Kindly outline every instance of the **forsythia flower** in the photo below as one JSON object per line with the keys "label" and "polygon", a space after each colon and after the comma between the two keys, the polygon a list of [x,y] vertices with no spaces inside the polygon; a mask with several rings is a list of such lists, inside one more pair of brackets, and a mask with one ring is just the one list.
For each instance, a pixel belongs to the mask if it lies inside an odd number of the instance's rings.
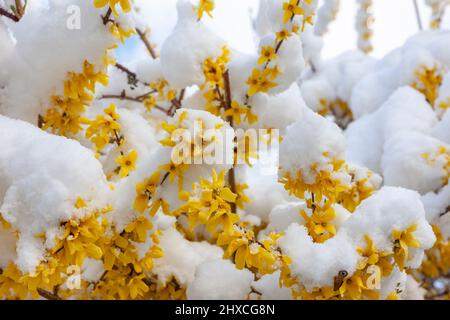
{"label": "forsythia flower", "polygon": [[116,162],[120,167],[119,176],[120,178],[124,178],[128,176],[130,171],[134,171],[136,167],[136,163],[138,156],[137,152],[133,149],[127,156],[123,155],[119,156],[116,160]]}
{"label": "forsythia flower", "polygon": [[[289,0],[288,2],[284,2],[283,5],[283,10],[284,14],[283,19],[283,23],[287,23],[288,22],[296,15],[302,15],[304,12],[303,8],[299,7],[300,0]],[[310,0],[306,0],[306,2],[310,2]]]}
{"label": "forsythia flower", "polygon": [[241,123],[241,116],[247,113],[246,109],[242,107],[241,106],[238,102],[233,100],[231,106],[231,108],[225,111],[224,115],[232,118],[234,124],[240,125]]}
{"label": "forsythia flower", "polygon": [[258,64],[263,64],[268,63],[273,60],[277,58],[276,49],[271,46],[261,47],[261,52],[259,60],[258,59]]}
{"label": "forsythia flower", "polygon": [[414,237],[413,232],[417,229],[417,225],[412,225],[403,231],[395,229],[392,232],[392,236],[395,245],[394,249],[394,253],[395,261],[398,265],[403,272],[404,266],[406,261],[408,261],[409,255],[409,247],[416,248],[420,248],[420,242]]}
{"label": "forsythia flower", "polygon": [[198,20],[201,20],[203,16],[204,12],[205,13],[209,16],[212,17],[212,16],[211,12],[215,9],[214,8],[215,5],[213,0],[199,0],[199,4],[196,10],[197,12]]}
{"label": "forsythia flower", "polygon": [[131,8],[130,0],[94,0],[94,6],[97,8],[102,8],[108,5],[116,16],[118,16],[118,13],[116,9],[116,5],[119,4],[124,12],[126,13],[130,12]]}
{"label": "forsythia flower", "polygon": [[273,75],[270,70],[266,69],[262,70],[254,68],[251,75],[248,79],[246,83],[249,87],[248,92],[248,96],[252,96],[259,92],[266,92],[273,88],[277,86],[277,83],[270,81],[274,79]]}
{"label": "forsythia flower", "polygon": [[147,209],[149,200],[152,198],[156,191],[157,186],[160,180],[160,173],[161,172],[157,171],[148,179],[143,182],[136,184],[136,193],[137,195],[135,199],[134,205],[134,209],[142,213]]}
{"label": "forsythia flower", "polygon": [[316,242],[321,243],[327,240],[332,237],[336,234],[336,230],[335,226],[331,223],[336,217],[333,207],[328,206],[324,208],[316,207],[313,212],[311,216],[307,215],[303,209],[300,213],[305,221],[305,225],[308,230],[310,235]]}

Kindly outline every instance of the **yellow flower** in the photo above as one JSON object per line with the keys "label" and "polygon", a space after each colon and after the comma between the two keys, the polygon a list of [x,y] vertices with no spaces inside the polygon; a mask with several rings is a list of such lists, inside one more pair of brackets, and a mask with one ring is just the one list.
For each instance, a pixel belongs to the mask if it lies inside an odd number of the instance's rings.
{"label": "yellow flower", "polygon": [[266,92],[270,90],[272,88],[277,86],[277,84],[269,80],[269,77],[271,77],[271,72],[267,70],[263,70],[262,72],[261,70],[254,68],[251,75],[248,79],[246,83],[249,87],[248,92],[248,96],[252,96],[259,92]]}
{"label": "yellow flower", "polygon": [[77,209],[85,208],[87,205],[85,201],[80,197],[79,197],[76,199],[75,206]]}
{"label": "yellow flower", "polygon": [[245,190],[248,189],[248,185],[246,184],[237,184],[236,186],[236,190],[235,190],[237,195],[236,200],[235,202],[237,207],[243,210],[245,207],[245,203],[249,203],[250,202],[250,198],[245,194]]}
{"label": "yellow flower", "polygon": [[214,9],[214,7],[215,5],[213,0],[200,0],[199,3],[199,4],[196,10],[197,12],[198,20],[201,20],[203,16],[204,12],[205,13],[209,16],[212,17],[212,14],[211,14]]}
{"label": "yellow flower", "polygon": [[152,229],[153,226],[151,222],[146,218],[142,216],[140,216],[132,222],[128,224],[125,228],[126,233],[133,233],[137,236],[133,237],[134,242],[135,241],[142,243],[146,241],[148,231]]}
{"label": "yellow flower", "polygon": [[316,207],[314,211],[311,216],[307,215],[305,211],[301,209],[300,213],[305,221],[305,225],[308,230],[310,235],[316,242],[321,243],[332,237],[336,234],[336,230],[335,226],[331,223],[336,217],[336,215],[333,207],[329,207],[325,208]]}
{"label": "yellow flower", "polygon": [[116,162],[120,167],[119,176],[120,178],[124,178],[128,176],[130,171],[134,171],[136,168],[136,163],[138,156],[137,151],[133,150],[127,155],[123,155],[119,156],[116,160]]}
{"label": "yellow flower", "polygon": [[[296,15],[300,15],[304,14],[304,9],[299,6],[300,0],[289,0],[289,2],[284,2],[283,5],[283,10],[284,14],[283,19],[283,23],[287,23]],[[305,1],[310,3],[310,0]]]}
{"label": "yellow flower", "polygon": [[439,93],[439,89],[443,81],[443,77],[440,71],[436,66],[432,68],[428,68],[424,66],[420,70],[416,72],[416,80],[411,86],[415,89],[422,93],[426,98],[429,103],[434,107],[434,105]]}
{"label": "yellow flower", "polygon": [[160,172],[156,171],[150,178],[136,185],[136,193],[137,193],[134,204],[134,209],[142,213],[147,209],[148,205],[148,201],[152,198],[155,193],[160,180]]}
{"label": "yellow flower", "polygon": [[94,6],[97,8],[102,8],[108,5],[116,16],[118,16],[117,10],[116,9],[116,5],[119,4],[124,12],[126,13],[130,12],[131,8],[131,5],[129,0],[94,0]]}
{"label": "yellow flower", "polygon": [[231,108],[225,111],[224,115],[228,117],[231,117],[234,123],[235,124],[240,125],[241,123],[241,115],[245,114],[246,112],[246,110],[236,101],[232,101]]}
{"label": "yellow flower", "polygon": [[[119,119],[119,115],[116,112],[115,106],[116,105],[112,104],[104,110],[104,115],[98,115],[95,120],[82,119],[83,123],[89,124],[85,135],[88,140],[89,138],[91,142],[95,144],[97,152],[100,152],[111,139],[117,139],[119,135],[118,133],[121,127],[117,120]],[[122,142],[119,137],[118,143]]]}
{"label": "yellow flower", "polygon": [[291,34],[288,30],[284,29],[282,29],[282,30],[276,33],[276,42],[279,43],[288,39],[291,35]]}
{"label": "yellow flower", "polygon": [[183,187],[184,181],[184,174],[188,168],[188,164],[183,164],[177,165],[171,162],[171,163],[159,166],[159,170],[163,171],[167,171],[167,176],[170,182],[173,183],[177,178],[178,180],[178,184],[180,191]]}
{"label": "yellow flower", "polygon": [[203,71],[205,78],[205,82],[209,84],[213,87],[219,86],[219,87],[223,88],[224,84],[223,82],[224,76],[226,70],[226,66],[230,59],[230,51],[225,45],[222,49],[222,55],[216,59],[209,58],[204,61],[203,66]]}
{"label": "yellow flower", "polygon": [[392,230],[392,237],[394,241],[394,255],[395,261],[398,265],[401,271],[403,271],[405,263],[409,258],[409,247],[414,248],[420,248],[420,242],[415,238],[413,234],[417,230],[417,225],[413,224],[403,231],[396,229]]}
{"label": "yellow flower", "polygon": [[392,257],[392,252],[379,252],[375,246],[372,239],[367,235],[365,235],[365,238],[367,245],[365,249],[361,248],[358,248],[358,252],[362,257],[358,264],[357,269],[362,270],[371,265],[375,265],[379,267],[381,271],[382,276],[388,276],[392,273],[393,266],[390,260],[391,255]]}
{"label": "yellow flower", "polygon": [[261,49],[260,57],[258,61],[258,64],[264,64],[268,63],[273,60],[277,58],[276,50],[272,46],[268,46],[264,47],[264,45]]}

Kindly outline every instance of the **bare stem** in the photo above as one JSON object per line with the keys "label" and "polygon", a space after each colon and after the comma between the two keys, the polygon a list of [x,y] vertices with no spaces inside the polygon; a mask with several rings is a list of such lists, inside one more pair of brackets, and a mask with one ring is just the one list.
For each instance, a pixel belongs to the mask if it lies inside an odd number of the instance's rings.
{"label": "bare stem", "polygon": [[[228,69],[224,74],[224,78],[225,98],[225,106],[226,110],[230,109],[232,108],[231,87],[229,73]],[[234,166],[229,170],[228,177],[228,181],[230,188],[231,191],[236,194],[236,183],[235,172],[235,168]],[[232,116],[228,116],[227,119],[231,126],[233,127],[234,125]],[[232,212],[236,212],[236,205],[235,203],[231,203],[231,208]]]}
{"label": "bare stem", "polygon": [[153,59],[157,59],[157,55],[152,45],[148,39],[145,32],[141,30],[138,28],[136,28],[136,32],[137,32],[141,40],[144,44],[148,51],[150,55]]}
{"label": "bare stem", "polygon": [[421,31],[423,30],[423,26],[420,13],[419,7],[417,1],[418,0],[413,0],[414,5],[415,9],[416,17],[419,29]]}
{"label": "bare stem", "polygon": [[115,66],[118,69],[127,74],[128,77],[133,80],[138,81],[147,86],[151,85],[149,84],[144,81],[139,80],[137,77],[136,73],[133,72],[123,65],[119,63],[116,63]]}
{"label": "bare stem", "polygon": [[9,12],[2,8],[0,8],[0,16],[4,16],[10,19],[15,22],[19,22],[20,19],[15,15],[14,14]]}
{"label": "bare stem", "polygon": [[38,288],[37,291],[40,296],[48,300],[63,300],[60,297],[46,290]]}

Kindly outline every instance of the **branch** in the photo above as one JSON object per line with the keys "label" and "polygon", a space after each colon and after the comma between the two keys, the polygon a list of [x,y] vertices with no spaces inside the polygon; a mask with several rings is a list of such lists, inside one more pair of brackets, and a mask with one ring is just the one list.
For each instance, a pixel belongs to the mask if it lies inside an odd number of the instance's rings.
{"label": "branch", "polygon": [[103,24],[106,25],[107,25],[108,22],[113,22],[114,24],[114,21],[110,18],[112,13],[112,12],[111,8],[109,8],[106,14],[104,15],[106,16],[101,16]]}
{"label": "branch", "polygon": [[146,33],[141,30],[138,28],[136,28],[136,32],[137,32],[141,40],[144,44],[148,51],[150,55],[153,59],[157,59],[157,55],[152,45],[146,36]]}
{"label": "branch", "polygon": [[24,13],[24,9],[26,4],[24,5],[22,5],[22,1],[20,0],[15,0],[16,15],[20,20],[23,17]]}
{"label": "branch", "polygon": [[420,13],[419,8],[417,1],[418,0],[413,0],[414,5],[415,9],[416,17],[419,29],[421,31],[423,30],[423,26]]}
{"label": "branch", "polygon": [[9,12],[2,8],[0,8],[0,16],[4,16],[10,19],[15,22],[19,22],[20,20],[17,16],[12,13]]}
{"label": "branch", "polygon": [[150,86],[150,84],[144,81],[138,79],[136,73],[133,72],[126,67],[119,63],[117,63],[116,62],[115,67],[128,75],[129,79],[133,82],[137,81],[147,86]]}
{"label": "branch", "polygon": [[[125,90],[123,90],[121,94],[117,95],[113,94],[109,94],[101,96],[99,99],[114,99],[131,101],[140,103],[144,102],[145,98],[154,93],[153,89],[151,92],[135,97],[127,96],[125,92]],[[172,114],[171,113],[171,109],[168,110],[160,106],[156,105],[155,104],[154,108],[168,115]]]}
{"label": "branch", "polygon": [[63,300],[60,297],[46,290],[38,288],[37,291],[40,296],[48,300]]}
{"label": "branch", "polygon": [[[226,110],[231,109],[232,104],[231,91],[231,87],[229,75],[229,70],[227,70],[224,74],[224,78],[225,98],[225,108]],[[230,190],[234,193],[236,194],[236,184],[235,171],[235,167],[233,166],[230,170],[228,174],[228,182],[230,186]],[[227,119],[232,127],[233,127],[233,117],[228,115]],[[236,213],[236,205],[235,203],[231,203],[231,210]]]}

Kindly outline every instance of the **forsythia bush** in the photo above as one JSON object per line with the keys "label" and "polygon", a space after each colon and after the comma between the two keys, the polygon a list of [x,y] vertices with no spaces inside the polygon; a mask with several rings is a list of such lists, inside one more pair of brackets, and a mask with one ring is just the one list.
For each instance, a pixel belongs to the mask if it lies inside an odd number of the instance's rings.
{"label": "forsythia bush", "polygon": [[[420,33],[382,59],[372,58],[372,0],[358,0],[356,24],[359,49],[325,61],[321,55],[323,38],[339,10],[340,0],[293,0],[261,0],[253,27],[259,43],[254,55],[238,52],[208,28],[203,21],[214,17],[215,0],[179,0],[177,5],[178,23],[159,49],[151,41],[138,0],[59,0],[23,1],[0,0],[0,297],[4,299],[398,299],[449,298],[450,278],[450,46],[450,32],[440,29],[448,1],[426,1],[433,10],[431,29]],[[113,53],[131,37],[140,39],[148,56],[127,66],[118,62]]]}

